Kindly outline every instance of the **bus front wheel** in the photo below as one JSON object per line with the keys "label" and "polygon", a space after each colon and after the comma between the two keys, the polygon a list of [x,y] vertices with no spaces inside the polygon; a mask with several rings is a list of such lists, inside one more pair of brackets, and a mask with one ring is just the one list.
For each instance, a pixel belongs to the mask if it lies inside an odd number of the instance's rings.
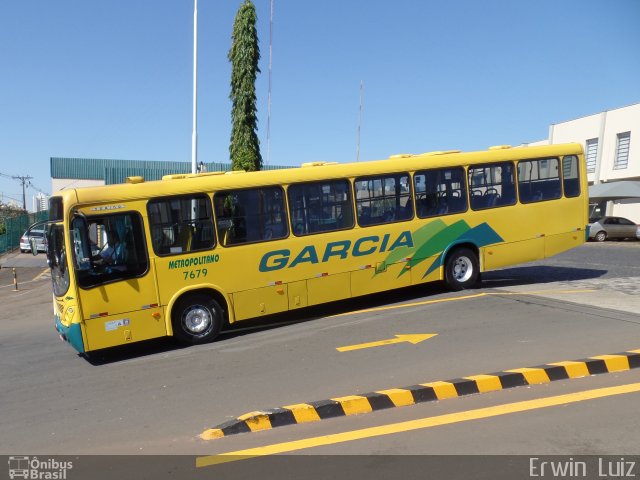
{"label": "bus front wheel", "polygon": [[223,321],[223,310],[217,301],[204,294],[193,294],[182,298],[176,304],[173,309],[172,316],[172,320],[174,336],[180,343],[187,344],[197,344],[206,343],[213,340],[219,334]]}
{"label": "bus front wheel", "polygon": [[450,289],[457,291],[473,287],[479,281],[479,262],[477,254],[472,250],[468,248],[458,248],[448,255],[445,265],[445,282]]}

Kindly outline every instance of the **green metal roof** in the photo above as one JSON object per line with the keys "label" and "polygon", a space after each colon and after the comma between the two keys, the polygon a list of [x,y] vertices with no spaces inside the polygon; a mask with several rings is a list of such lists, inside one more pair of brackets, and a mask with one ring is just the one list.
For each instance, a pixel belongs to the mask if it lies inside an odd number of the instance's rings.
{"label": "green metal roof", "polygon": [[[51,178],[104,180],[106,185],[124,183],[126,176],[141,176],[148,180],[159,180],[165,175],[183,173],[191,173],[191,162],[185,162],[127,160],[76,158],[50,157]],[[231,163],[210,162],[204,164],[206,171],[231,171]],[[268,165],[263,166],[263,170],[273,170],[291,168],[291,166]]]}

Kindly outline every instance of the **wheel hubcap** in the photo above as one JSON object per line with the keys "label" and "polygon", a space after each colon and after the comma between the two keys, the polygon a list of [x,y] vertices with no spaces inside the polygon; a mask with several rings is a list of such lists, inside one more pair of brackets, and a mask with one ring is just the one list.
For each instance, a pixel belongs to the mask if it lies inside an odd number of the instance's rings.
{"label": "wheel hubcap", "polygon": [[209,310],[201,306],[193,306],[183,315],[183,325],[187,331],[193,334],[201,334],[207,331],[212,326],[212,318]]}
{"label": "wheel hubcap", "polygon": [[473,266],[470,259],[466,257],[460,257],[455,260],[453,267],[453,276],[456,281],[463,283],[469,280],[473,273]]}

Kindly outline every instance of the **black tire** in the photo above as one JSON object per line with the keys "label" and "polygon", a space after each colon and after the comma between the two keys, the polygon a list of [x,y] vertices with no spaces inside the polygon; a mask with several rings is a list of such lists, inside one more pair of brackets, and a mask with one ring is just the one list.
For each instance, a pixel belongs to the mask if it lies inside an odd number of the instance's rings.
{"label": "black tire", "polygon": [[600,231],[596,233],[595,237],[594,237],[596,241],[600,242],[604,242],[606,240],[607,236],[606,232],[604,231]]}
{"label": "black tire", "polygon": [[218,302],[206,294],[198,293],[185,296],[178,301],[174,306],[172,310],[172,316],[173,334],[177,341],[183,344],[192,345],[206,343],[212,341],[219,333],[224,320],[224,311]]}
{"label": "black tire", "polygon": [[474,287],[478,283],[480,276],[479,262],[477,254],[469,248],[462,247],[454,250],[448,254],[445,264],[445,283],[451,290],[458,291]]}

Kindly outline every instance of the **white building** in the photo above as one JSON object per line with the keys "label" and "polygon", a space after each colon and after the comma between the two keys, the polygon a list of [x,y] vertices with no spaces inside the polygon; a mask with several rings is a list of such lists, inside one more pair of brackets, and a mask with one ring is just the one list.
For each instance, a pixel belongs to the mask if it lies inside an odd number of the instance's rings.
{"label": "white building", "polygon": [[[552,144],[576,142],[583,144],[587,163],[589,185],[623,181],[635,181],[640,187],[640,103],[632,105],[603,112],[556,124],[549,126],[549,140],[528,144]],[[627,198],[629,199],[612,200],[602,204],[602,211],[608,215],[621,216],[640,224],[640,198]]]}
{"label": "white building", "polygon": [[32,212],[38,212],[48,210],[48,196],[40,192],[36,196],[32,197],[32,206],[33,204]]}

